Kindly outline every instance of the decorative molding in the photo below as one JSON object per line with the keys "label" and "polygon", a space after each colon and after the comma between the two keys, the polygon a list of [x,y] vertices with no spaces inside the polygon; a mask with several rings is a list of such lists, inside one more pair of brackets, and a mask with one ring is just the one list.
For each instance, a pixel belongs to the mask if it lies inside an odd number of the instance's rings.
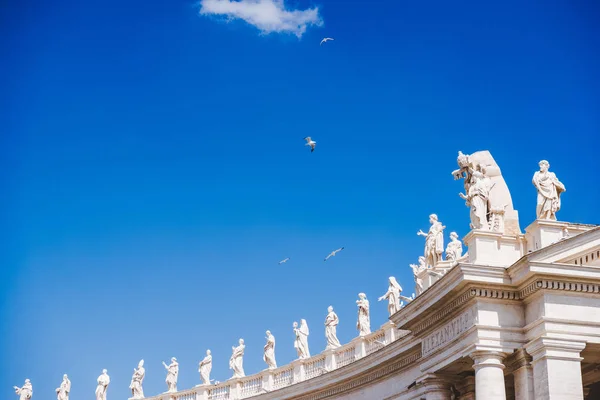
{"label": "decorative molding", "polygon": [[450,315],[473,298],[484,298],[515,301],[523,300],[540,290],[555,290],[576,292],[600,294],[600,284],[595,284],[583,282],[573,282],[549,279],[537,279],[519,290],[499,289],[480,287],[475,286],[466,290],[441,310],[426,318],[415,326],[411,331],[416,335],[420,334],[439,322],[441,320]]}

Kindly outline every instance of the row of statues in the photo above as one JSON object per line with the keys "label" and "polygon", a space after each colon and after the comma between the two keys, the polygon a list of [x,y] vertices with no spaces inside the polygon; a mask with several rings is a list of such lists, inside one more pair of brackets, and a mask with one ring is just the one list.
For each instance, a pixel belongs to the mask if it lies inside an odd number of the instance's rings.
{"label": "row of statues", "polygon": [[[402,288],[393,276],[388,279],[389,283],[388,290],[378,301],[388,300],[388,312],[390,316],[399,311],[403,304],[402,299],[410,302],[415,297],[407,297],[402,295]],[[305,359],[311,357],[308,343],[309,329],[306,319],[301,319],[300,324],[293,322],[293,329],[295,336],[294,345],[299,359]],[[326,350],[333,350],[342,346],[337,336],[337,327],[340,321],[332,306],[328,306],[324,324],[327,343]],[[360,337],[370,334],[370,305],[365,293],[359,293],[356,303],[358,308],[357,327]],[[232,346],[232,354],[229,361],[229,367],[233,372],[233,378],[241,378],[245,376],[243,365],[243,359],[245,348],[244,339],[239,339],[238,346]],[[145,376],[144,360],[140,360],[133,373],[129,387],[133,399],[144,399],[143,383]],[[174,356],[169,364],[162,363],[167,371],[166,382],[168,394],[176,392],[179,372],[179,365],[177,360]],[[270,331],[266,331],[266,343],[264,347],[263,359],[269,369],[277,368],[275,353],[275,337]],[[212,369],[212,356],[211,351],[207,350],[206,355],[199,365],[199,371],[203,386],[211,384],[210,374]],[[107,400],[107,390],[110,383],[110,378],[105,368],[97,379],[96,400]],[[69,400],[69,395],[71,388],[71,383],[66,373],[60,386],[56,391],[58,400]],[[32,396],[32,386],[30,380],[26,379],[22,387],[14,387],[21,400],[30,400]]]}
{"label": "row of statues", "polygon": [[[487,151],[466,155],[459,151],[457,161],[459,168],[452,173],[455,179],[463,179],[465,192],[459,194],[470,210],[470,227],[474,229],[504,232],[504,223],[505,215],[512,211],[512,201],[498,166]],[[419,264],[410,264],[414,275],[417,295],[423,292],[423,283],[420,277],[422,271],[434,268],[439,262],[444,260],[456,263],[463,257],[463,248],[456,232],[450,232],[450,241],[445,249],[445,259],[443,258],[444,248],[444,231],[446,227],[440,222],[436,214],[431,214],[429,218],[430,226],[427,233],[419,230],[418,235],[425,237],[425,246],[424,255],[419,257]],[[560,195],[566,191],[565,187],[549,169],[550,165],[545,159],[539,162],[539,171],[535,172],[532,181],[537,193],[536,218],[544,220],[556,220],[556,214],[561,206]],[[408,297],[402,295],[402,288],[393,276],[389,278],[388,290],[378,301],[388,300],[388,314],[393,315],[403,307],[403,300],[411,302],[416,296]],[[356,326],[360,337],[371,334],[369,301],[365,293],[359,293],[356,302],[358,313]],[[295,335],[294,346],[300,360],[311,357],[308,343],[309,329],[306,320],[301,319],[300,324],[293,322],[293,330]],[[337,327],[340,321],[332,306],[328,306],[325,324],[326,350],[333,350],[342,346],[337,336]],[[244,339],[239,339],[238,346],[232,346],[232,354],[229,361],[229,367],[233,372],[233,378],[244,377],[243,359],[245,348]],[[140,360],[134,371],[129,388],[133,399],[144,399],[143,382],[145,375],[144,360]],[[266,331],[266,342],[263,353],[263,359],[269,369],[277,368],[275,353],[275,337],[270,331]],[[166,383],[169,393],[176,392],[179,369],[177,359],[173,357],[170,364],[162,363],[167,371]],[[211,384],[212,356],[211,351],[207,350],[206,355],[199,365],[199,371],[203,386]],[[97,379],[96,400],[105,400],[110,379],[105,368]],[[69,400],[71,384],[66,373],[60,386],[56,390],[58,400]],[[20,400],[30,400],[33,393],[31,381],[26,379],[23,387],[13,387]]]}

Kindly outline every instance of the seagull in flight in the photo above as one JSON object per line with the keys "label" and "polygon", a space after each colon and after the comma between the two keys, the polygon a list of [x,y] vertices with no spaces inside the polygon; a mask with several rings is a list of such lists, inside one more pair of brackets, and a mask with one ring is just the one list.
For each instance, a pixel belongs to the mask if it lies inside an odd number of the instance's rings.
{"label": "seagull in flight", "polygon": [[287,262],[287,260],[288,262],[290,258],[288,257],[284,259],[279,262],[278,264],[280,264],[280,265]]}
{"label": "seagull in flight", "polygon": [[321,45],[326,42],[331,40],[335,40],[332,38],[326,37],[325,39],[324,37],[320,43],[320,45]]}
{"label": "seagull in flight", "polygon": [[310,138],[312,137],[305,137],[304,140],[306,140],[307,143],[304,145],[312,147],[311,148],[311,152],[313,152],[315,148],[316,144],[317,143]]}
{"label": "seagull in flight", "polygon": [[339,248],[331,252],[324,260],[325,261],[326,261],[331,257],[335,256],[336,254],[344,249],[344,247],[340,247],[342,248]]}

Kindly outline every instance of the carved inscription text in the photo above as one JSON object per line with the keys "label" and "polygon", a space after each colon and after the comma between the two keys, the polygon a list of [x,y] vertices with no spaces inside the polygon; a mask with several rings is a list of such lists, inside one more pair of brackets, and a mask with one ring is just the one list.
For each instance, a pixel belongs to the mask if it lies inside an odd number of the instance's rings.
{"label": "carved inscription text", "polygon": [[441,328],[424,338],[422,344],[422,354],[427,355],[439,347],[453,340],[472,326],[474,322],[472,311],[469,311],[454,319]]}

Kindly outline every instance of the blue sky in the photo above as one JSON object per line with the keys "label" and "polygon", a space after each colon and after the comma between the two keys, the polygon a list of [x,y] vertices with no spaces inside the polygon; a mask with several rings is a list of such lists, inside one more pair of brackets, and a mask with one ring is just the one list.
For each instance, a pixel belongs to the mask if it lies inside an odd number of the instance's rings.
{"label": "blue sky", "polygon": [[[372,326],[386,322],[386,305],[375,300],[387,290],[387,276],[394,275],[409,294],[414,286],[409,264],[422,254],[423,239],[415,233],[428,228],[428,215],[435,211],[449,232],[468,233],[468,210],[457,194],[463,185],[451,179],[458,149],[468,153],[488,148],[502,169],[524,228],[535,218],[535,191],[530,180],[542,158],[567,186],[559,219],[598,224],[600,103],[599,8],[593,1],[520,2],[440,1],[300,1],[267,4],[255,14],[254,5],[207,2],[203,4],[174,0],[84,2],[71,0],[56,2],[13,1],[1,10],[0,30],[2,95],[0,99],[2,206],[0,313],[2,323],[0,398],[15,398],[11,387],[31,378],[36,398],[51,398],[64,373],[71,377],[73,399],[93,396],[96,378],[106,367],[111,377],[110,398],[126,398],[132,370],[143,357],[148,371],[144,387],[147,397],[165,390],[163,361],[175,355],[180,362],[180,389],[200,383],[196,365],[209,347],[214,355],[213,377],[222,381],[230,377],[227,361],[239,337],[246,339],[246,374],[263,370],[264,331],[270,328],[277,340],[276,355],[279,365],[294,359],[292,322],[305,317],[311,329],[311,352],[316,353],[326,347],[322,325],[330,303],[340,316],[339,338],[346,343],[356,335],[356,294],[365,291],[372,303]],[[347,249],[325,264],[322,257],[340,245]],[[310,134],[318,143],[312,155],[302,139]],[[284,267],[276,263],[287,256],[292,258]],[[324,36],[336,39],[319,47]]]}

